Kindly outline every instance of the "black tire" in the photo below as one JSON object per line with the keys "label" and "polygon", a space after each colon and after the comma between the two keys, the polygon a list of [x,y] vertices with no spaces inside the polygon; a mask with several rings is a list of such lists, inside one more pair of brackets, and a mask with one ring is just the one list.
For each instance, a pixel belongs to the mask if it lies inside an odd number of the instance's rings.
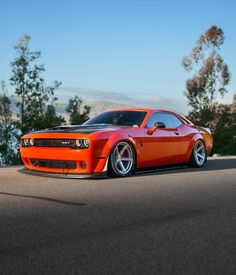
{"label": "black tire", "polygon": [[204,142],[201,140],[197,140],[199,141],[196,141],[193,147],[191,156],[190,161],[190,166],[193,167],[197,167],[199,168],[204,166],[207,162],[207,157],[206,148]]}
{"label": "black tire", "polygon": [[[130,175],[134,173],[136,161],[136,157],[135,150],[131,144],[125,141],[119,141],[113,148],[110,154],[108,164],[108,176],[115,177],[125,177]],[[122,149],[124,149],[124,151],[122,154]]]}

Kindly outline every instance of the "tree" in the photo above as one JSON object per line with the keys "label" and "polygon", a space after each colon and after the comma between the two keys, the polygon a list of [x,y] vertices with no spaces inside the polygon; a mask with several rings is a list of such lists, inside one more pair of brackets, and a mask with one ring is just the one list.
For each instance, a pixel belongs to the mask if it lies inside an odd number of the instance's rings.
{"label": "tree", "polygon": [[217,153],[224,155],[235,155],[236,153],[236,108],[235,101],[236,97],[234,97],[233,104],[219,104],[217,107],[216,126],[216,128],[214,134],[214,152]]}
{"label": "tree", "polygon": [[6,85],[4,81],[2,81],[1,84],[0,105],[0,124],[3,126],[7,126],[11,124],[11,119],[12,113],[10,109],[11,102],[8,96],[7,97],[7,92]]}
{"label": "tree", "polygon": [[81,108],[83,101],[80,97],[76,96],[75,97],[70,99],[67,108],[66,106],[66,111],[69,115],[69,119],[71,124],[74,125],[79,125],[83,123],[87,120],[89,119],[89,115],[91,108],[90,106],[86,105],[83,107],[83,111],[81,113]]}
{"label": "tree", "polygon": [[6,86],[4,81],[3,80],[1,84],[0,103],[0,157],[3,164],[15,164],[19,163],[20,159],[19,158],[19,148],[17,140],[17,129],[12,119],[12,113],[10,108],[11,102],[8,96],[7,95],[7,91]]}
{"label": "tree", "polygon": [[192,108],[189,114],[189,117],[194,123],[208,126],[214,129],[214,119],[217,102],[217,96],[223,96],[227,91],[226,87],[229,83],[230,79],[230,75],[228,67],[219,53],[225,39],[224,34],[222,29],[215,26],[210,27],[204,34],[200,36],[195,46],[190,54],[183,58],[182,65],[188,71],[193,72],[193,76],[186,81],[186,89],[184,93],[188,99],[188,103]]}
{"label": "tree", "polygon": [[[17,53],[17,57],[11,63],[12,71],[13,75],[10,79],[11,85],[13,85],[15,89],[15,93],[18,98],[17,107],[19,108],[19,112],[17,115],[20,121],[19,126],[22,134],[26,133],[30,131],[42,129],[44,126],[42,122],[46,115],[48,109],[48,105],[51,105],[55,103],[57,99],[54,95],[55,91],[62,84],[56,80],[51,86],[47,86],[44,79],[42,75],[45,70],[44,66],[36,63],[36,62],[41,55],[41,51],[30,51],[29,47],[30,39],[31,39],[29,35],[24,35],[18,44],[14,47]],[[64,118],[58,116],[56,120],[58,125],[64,122]],[[52,124],[48,123],[48,127],[55,126],[55,120],[52,120]]]}
{"label": "tree", "polygon": [[57,126],[65,123],[65,121],[64,117],[61,116],[56,114],[56,110],[54,105],[52,104],[51,104],[47,106],[46,113],[45,111],[43,118],[42,116],[41,122],[39,127],[46,128],[55,127]]}

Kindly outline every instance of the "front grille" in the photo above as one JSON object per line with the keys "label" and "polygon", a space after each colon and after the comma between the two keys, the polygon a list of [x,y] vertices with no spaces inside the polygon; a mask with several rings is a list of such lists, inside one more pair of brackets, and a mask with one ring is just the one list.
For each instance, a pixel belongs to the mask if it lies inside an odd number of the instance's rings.
{"label": "front grille", "polygon": [[72,148],[76,148],[76,140],[74,139],[35,139],[34,142],[34,146],[39,147],[49,147]]}
{"label": "front grille", "polygon": [[35,159],[31,159],[31,163],[35,166],[37,167],[52,168],[69,169],[75,169],[76,167],[76,162],[74,161],[63,161],[47,160]]}

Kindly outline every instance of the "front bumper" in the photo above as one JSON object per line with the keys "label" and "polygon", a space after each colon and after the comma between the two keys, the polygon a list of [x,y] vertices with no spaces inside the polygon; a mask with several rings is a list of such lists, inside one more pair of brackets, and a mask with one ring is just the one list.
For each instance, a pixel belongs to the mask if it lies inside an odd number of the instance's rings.
{"label": "front bumper", "polygon": [[95,178],[93,179],[100,178],[106,178],[107,176],[107,172],[105,171],[98,173],[82,174],[81,172],[80,174],[66,173],[47,172],[39,171],[40,170],[35,170],[24,168],[23,168],[19,170],[19,172],[30,175],[46,177],[61,178],[74,179],[78,179]]}
{"label": "front bumper", "polygon": [[35,171],[40,172],[67,175],[71,174],[73,175],[77,174],[86,175],[95,174],[99,174],[106,171],[106,163],[108,158],[105,156],[97,156],[92,149],[84,149],[82,150],[66,148],[43,148],[31,147],[27,148],[21,147],[21,157],[24,164],[26,168],[30,171]]}

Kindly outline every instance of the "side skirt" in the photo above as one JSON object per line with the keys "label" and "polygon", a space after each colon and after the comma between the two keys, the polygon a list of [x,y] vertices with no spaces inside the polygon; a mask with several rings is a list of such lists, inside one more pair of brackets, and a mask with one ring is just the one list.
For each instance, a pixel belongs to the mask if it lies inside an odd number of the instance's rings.
{"label": "side skirt", "polygon": [[189,163],[178,163],[174,164],[165,165],[150,167],[140,168],[136,170],[135,174],[142,174],[156,172],[161,171],[159,172],[164,171],[165,171],[177,169],[185,168],[189,167]]}

